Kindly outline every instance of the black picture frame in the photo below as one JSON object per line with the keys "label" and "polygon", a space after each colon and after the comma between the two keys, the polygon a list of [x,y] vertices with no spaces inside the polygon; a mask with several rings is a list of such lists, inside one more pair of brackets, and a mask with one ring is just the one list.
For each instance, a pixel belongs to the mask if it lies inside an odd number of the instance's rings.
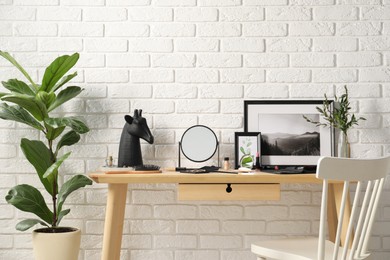
{"label": "black picture frame", "polygon": [[[235,132],[235,169],[238,169],[240,166],[240,160],[243,155],[244,155],[240,149],[241,145],[240,147],[241,142],[244,142],[246,147],[242,148],[245,149],[250,149],[246,151],[253,157],[254,164],[255,162],[256,153],[260,154],[261,150],[261,133],[259,132]],[[246,142],[245,143],[245,139],[246,137],[251,143]]]}
{"label": "black picture frame", "polygon": [[[317,164],[318,159],[322,156],[334,156],[334,129],[330,127],[318,126],[308,122],[303,117],[304,114],[322,123],[327,123],[316,107],[322,107],[324,100],[246,100],[244,103],[244,132],[251,132],[257,131],[262,133],[261,150],[262,166],[313,166]],[[333,102],[329,99],[331,108],[333,110]]]}

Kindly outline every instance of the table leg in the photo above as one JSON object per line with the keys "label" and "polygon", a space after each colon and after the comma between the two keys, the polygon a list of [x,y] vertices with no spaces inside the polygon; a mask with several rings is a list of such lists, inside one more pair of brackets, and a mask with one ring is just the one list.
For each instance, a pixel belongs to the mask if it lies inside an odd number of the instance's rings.
{"label": "table leg", "polygon": [[[344,186],[343,183],[338,184],[329,184],[328,195],[328,217],[327,215],[328,221],[328,229],[329,237],[330,241],[334,242],[335,240],[337,229],[337,224],[339,219],[340,211],[340,206],[342,198],[342,194]],[[349,220],[351,215],[351,211],[350,196],[348,195],[343,218],[343,222],[341,236],[341,246],[344,246],[345,242],[345,238],[347,230],[349,224]],[[350,247],[353,240],[350,240]]]}
{"label": "table leg", "polygon": [[104,231],[103,239],[102,260],[120,260],[120,254],[122,238],[124,217],[126,202],[127,189],[128,185],[126,184],[108,184],[108,190]]}

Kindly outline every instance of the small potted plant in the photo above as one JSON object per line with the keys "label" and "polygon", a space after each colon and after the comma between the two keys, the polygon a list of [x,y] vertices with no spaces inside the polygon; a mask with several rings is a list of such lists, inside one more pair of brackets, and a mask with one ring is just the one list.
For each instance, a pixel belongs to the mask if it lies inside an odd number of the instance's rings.
{"label": "small potted plant", "polygon": [[[81,93],[82,89],[77,86],[65,86],[70,80],[76,76],[77,72],[66,75],[79,59],[79,53],[57,57],[46,69],[41,84],[36,84],[25,70],[9,53],[0,51],[0,55],[16,67],[26,78],[28,82],[17,79],[10,79],[1,83],[9,92],[0,94],[0,118],[24,124],[42,133],[42,140],[30,140],[22,137],[20,146],[26,158],[35,169],[37,176],[51,199],[51,210],[49,207],[39,189],[28,184],[21,184],[11,188],[5,198],[7,202],[22,211],[34,214],[38,217],[23,220],[16,225],[16,230],[25,231],[39,223],[45,227],[33,231],[33,237],[34,255],[37,260],[77,260],[80,244],[80,229],[59,226],[60,222],[71,210],[64,208],[64,202],[71,193],[87,185],[91,185],[92,181],[84,175],[75,175],[60,186],[59,169],[63,162],[69,157],[71,152],[62,153],[62,147],[75,145],[80,139],[80,135],[88,132],[89,128],[78,117],[51,115],[54,110]],[[70,247],[74,247],[73,252]]]}
{"label": "small potted plant", "polygon": [[318,126],[326,126],[333,127],[339,130],[338,155],[340,157],[350,157],[350,145],[348,139],[348,130],[354,125],[358,125],[359,120],[367,120],[363,117],[356,117],[355,114],[351,114],[350,111],[351,110],[348,93],[348,90],[346,86],[344,86],[345,93],[343,93],[340,97],[334,96],[334,100],[338,107],[334,106],[332,110],[331,102],[328,99],[325,93],[325,99],[323,103],[323,108],[317,107],[316,108],[325,119],[326,123],[317,122],[305,116],[303,117],[309,122],[315,124]]}

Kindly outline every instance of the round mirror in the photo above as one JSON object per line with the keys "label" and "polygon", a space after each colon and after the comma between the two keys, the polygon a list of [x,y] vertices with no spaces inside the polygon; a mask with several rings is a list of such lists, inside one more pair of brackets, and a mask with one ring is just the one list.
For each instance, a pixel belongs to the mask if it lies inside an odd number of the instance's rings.
{"label": "round mirror", "polygon": [[213,131],[209,128],[205,126],[201,125],[196,125],[187,129],[182,136],[181,141],[181,149],[186,158],[194,162],[202,162],[206,161],[212,157],[215,153],[217,149],[218,145],[217,137]]}

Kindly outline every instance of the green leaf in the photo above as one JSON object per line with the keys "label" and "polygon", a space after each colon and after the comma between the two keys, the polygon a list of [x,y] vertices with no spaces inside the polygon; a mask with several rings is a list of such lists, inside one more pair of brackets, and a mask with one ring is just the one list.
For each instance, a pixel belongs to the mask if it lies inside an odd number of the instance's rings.
{"label": "green leaf", "polygon": [[28,80],[37,91],[38,87],[34,81],[33,81],[29,75],[24,69],[10,54],[6,52],[0,51],[0,56],[4,57],[7,60],[17,68]]}
{"label": "green leaf", "polygon": [[77,76],[77,72],[72,73],[74,74],[70,74],[66,76],[65,76],[52,88],[51,92],[55,92],[58,89],[64,85],[72,79]]}
{"label": "green leaf", "polygon": [[33,117],[23,108],[17,105],[13,106],[9,106],[9,105],[5,103],[1,103],[0,106],[0,118],[7,120],[10,120],[26,124],[34,128],[42,131],[45,128]]}
{"label": "green leaf", "polygon": [[82,91],[83,90],[79,87],[75,86],[71,86],[59,92],[58,96],[57,97],[48,109],[48,111],[51,111],[64,103],[75,97],[81,93]]}
{"label": "green leaf", "polygon": [[2,84],[4,87],[12,92],[15,92],[20,94],[24,94],[32,96],[35,96],[35,92],[24,82],[17,79],[11,79],[6,82],[3,81]]}
{"label": "green leaf", "polygon": [[47,178],[42,177],[46,171],[52,164],[54,160],[54,156],[42,141],[34,140],[32,141],[22,137],[21,144],[21,148],[28,161],[33,165],[42,183],[47,191],[53,196],[53,185],[56,180],[55,180],[54,176]]}
{"label": "green leaf", "polygon": [[70,146],[77,143],[80,139],[80,135],[74,131],[72,130],[62,136],[60,140],[57,144],[56,152],[57,151],[58,151],[64,146]]}
{"label": "green leaf", "polygon": [[79,119],[75,117],[66,117],[68,118],[64,118],[66,125],[71,128],[76,132],[80,134],[84,134],[90,131],[89,130],[89,129],[85,123]]}
{"label": "green leaf", "polygon": [[87,185],[92,185],[92,181],[87,177],[83,175],[77,175],[75,176],[74,176],[63,184],[58,195],[57,207],[58,211],[61,211],[63,205],[67,197],[73,192]]}
{"label": "green leaf", "polygon": [[46,125],[51,127],[53,128],[57,128],[61,127],[66,126],[64,118],[52,118],[48,117],[50,118],[46,118],[44,122],[45,122]]}
{"label": "green leaf", "polygon": [[56,139],[59,135],[61,135],[65,128],[65,126],[61,126],[57,128],[54,128],[48,125],[46,125],[47,129],[47,132],[46,137],[48,140],[52,140]]}
{"label": "green leaf", "polygon": [[65,122],[64,122],[63,118],[46,118],[45,121],[45,125],[48,130],[46,137],[50,140],[53,140],[59,136],[64,130],[66,126]]}
{"label": "green leaf", "polygon": [[241,164],[245,165],[254,161],[252,159],[251,157],[245,157],[247,158],[242,159]]}
{"label": "green leaf", "polygon": [[45,104],[46,108],[50,107],[56,100],[56,95],[53,93],[48,93],[43,91],[39,91],[36,96],[36,99]]}
{"label": "green leaf", "polygon": [[40,224],[44,226],[48,227],[50,226],[46,223],[38,219],[26,219],[22,221],[21,221],[16,225],[16,229],[20,231],[25,231],[34,226],[37,224]]}
{"label": "green leaf", "polygon": [[63,217],[70,213],[70,209],[67,209],[65,210],[60,211],[59,215],[58,213],[58,217],[56,225],[59,225]]}
{"label": "green leaf", "polygon": [[42,83],[40,90],[48,92],[51,92],[56,83],[76,64],[79,58],[79,54],[78,53],[74,53],[74,54],[70,56],[68,55],[64,55],[57,58],[46,68],[43,78]]}
{"label": "green leaf", "polygon": [[338,97],[334,94],[334,101],[332,107],[331,101],[329,101],[326,94],[324,94],[324,99],[322,108],[316,107],[317,111],[321,114],[326,123],[319,124],[315,121],[307,120],[308,122],[317,124],[317,126],[327,126],[337,128],[345,134],[353,125],[358,125],[358,121],[365,120],[361,118],[357,118],[354,114],[349,113],[351,109],[348,94],[348,90],[346,86],[344,86],[345,93]]}
{"label": "green leaf", "polygon": [[45,120],[45,123],[53,127],[58,127],[64,125],[65,125],[71,128],[76,132],[80,134],[88,133],[89,129],[84,122],[83,122],[79,119],[75,117],[64,117],[62,118],[47,118],[49,119]]}
{"label": "green leaf", "polygon": [[49,178],[47,177],[54,176],[58,173],[58,169],[64,161],[68,158],[71,153],[72,152],[69,152],[57,159],[57,161],[50,166],[43,175],[44,178]]}
{"label": "green leaf", "polygon": [[12,188],[5,197],[7,202],[22,211],[32,213],[36,215],[44,221],[48,223],[52,223],[53,214],[48,207],[41,193],[34,187],[26,184],[21,184],[23,185],[18,185]]}
{"label": "green leaf", "polygon": [[35,117],[38,121],[42,121],[44,118],[48,116],[47,111],[45,104],[40,101],[39,101],[34,97],[23,94],[10,94],[12,95],[7,95],[2,97],[2,100],[14,103],[24,108],[25,109]]}

